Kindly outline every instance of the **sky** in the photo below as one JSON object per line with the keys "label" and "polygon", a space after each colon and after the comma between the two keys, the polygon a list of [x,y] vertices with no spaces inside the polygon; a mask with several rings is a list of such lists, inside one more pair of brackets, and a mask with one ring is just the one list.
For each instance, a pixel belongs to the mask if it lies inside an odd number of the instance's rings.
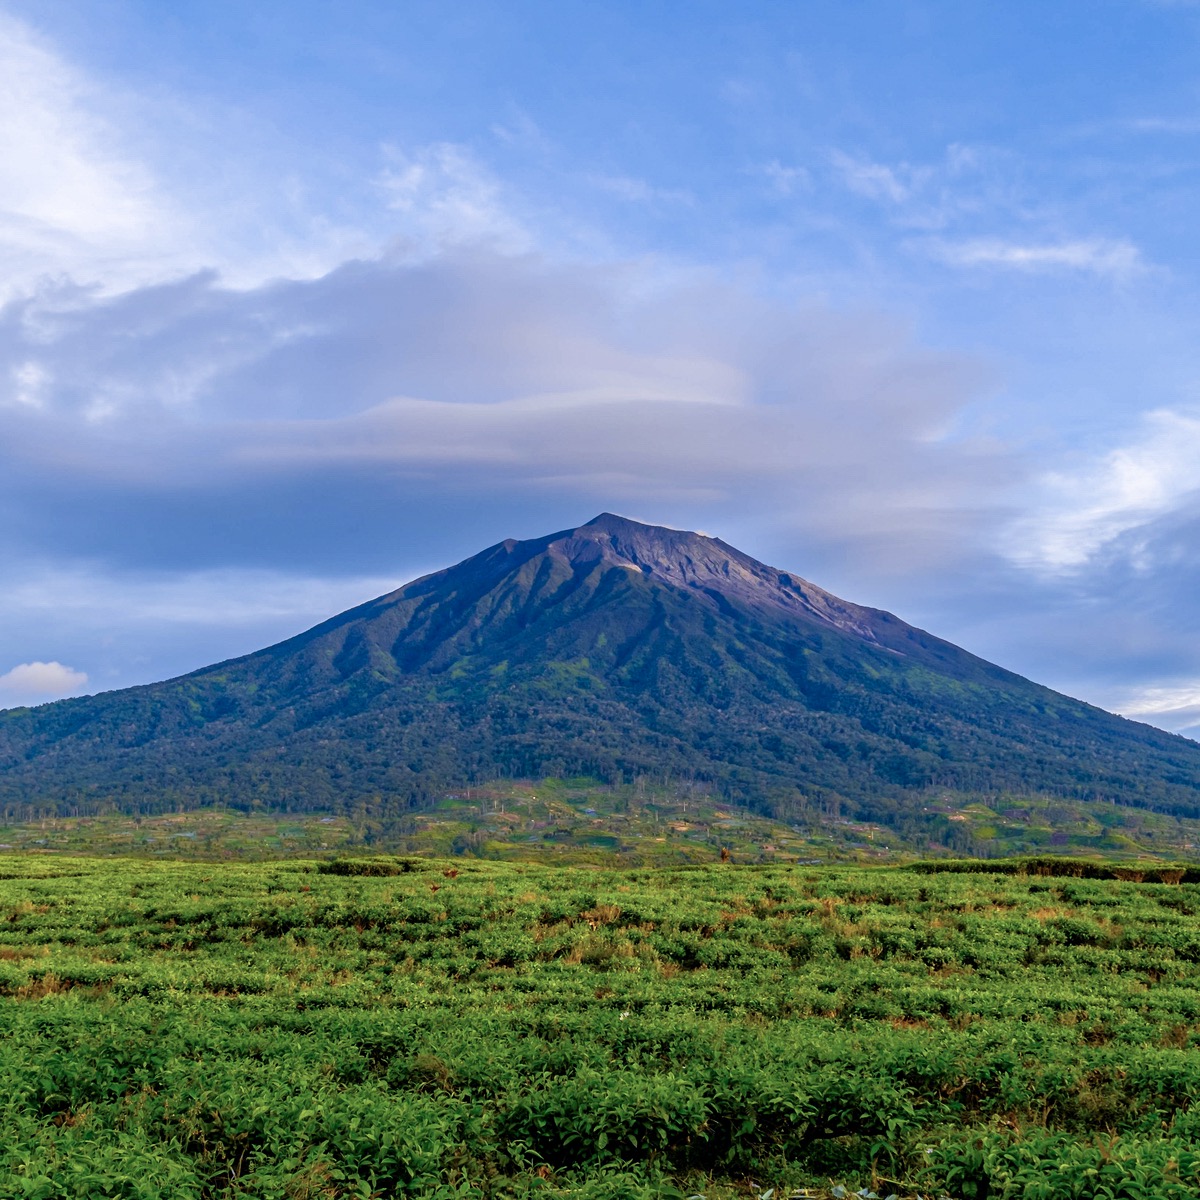
{"label": "sky", "polygon": [[708,532],[853,601],[874,605],[1071,696],[1200,737],[1200,3],[1135,0],[662,2],[347,0],[0,0],[0,708],[151,682],[257,649],[507,537],[532,537],[580,524],[601,511]]}

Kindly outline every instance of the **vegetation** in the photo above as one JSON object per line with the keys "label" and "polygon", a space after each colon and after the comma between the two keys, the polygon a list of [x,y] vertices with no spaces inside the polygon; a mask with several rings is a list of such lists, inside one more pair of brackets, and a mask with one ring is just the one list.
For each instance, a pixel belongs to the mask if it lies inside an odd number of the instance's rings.
{"label": "vegetation", "polygon": [[491,859],[629,865],[661,865],[713,862],[725,851],[736,862],[851,862],[910,861],[918,856],[966,854],[995,858],[1047,853],[1109,859],[1195,859],[1200,842],[1200,821],[1105,803],[1003,795],[991,796],[988,803],[936,789],[915,799],[912,809],[886,824],[841,815],[841,806],[830,806],[780,821],[718,800],[695,782],[656,788],[643,778],[617,788],[591,779],[547,779],[469,788],[443,795],[422,811],[390,816],[357,805],[348,812],[287,814],[219,808],[142,816],[43,817],[29,822],[0,823],[0,850],[209,858],[311,857],[366,850]]}
{"label": "vegetation", "polygon": [[364,813],[377,820],[429,809],[444,794],[521,778],[589,776],[614,787],[645,777],[661,788],[682,782],[777,819],[801,823],[815,814],[879,823],[908,838],[905,824],[933,793],[950,793],[957,805],[1009,796],[1073,803],[1103,803],[1200,819],[1200,744],[1102,712],[1000,669],[884,613],[848,605],[711,539],[608,518],[567,535],[498,547],[347,613],[276,647],[164,683],[0,714],[0,814],[11,820],[112,812],[148,815],[221,803],[248,811]]}
{"label": "vegetation", "polygon": [[200,863],[9,854],[0,859],[0,1111],[0,1193],[17,1197],[495,1197],[592,1198],[851,1194],[857,1190],[975,1200],[1183,1200],[1200,1192],[1200,888],[1181,870],[1113,865],[1114,880],[1083,861],[1016,866],[946,861],[903,868],[720,864],[626,869],[390,856],[262,863]]}

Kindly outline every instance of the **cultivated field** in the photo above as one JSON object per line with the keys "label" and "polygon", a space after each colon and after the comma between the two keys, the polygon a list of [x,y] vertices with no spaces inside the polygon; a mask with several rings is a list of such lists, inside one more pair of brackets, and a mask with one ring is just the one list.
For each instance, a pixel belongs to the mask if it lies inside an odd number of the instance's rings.
{"label": "cultivated field", "polygon": [[0,1105],[0,1195],[19,1197],[589,1197],[838,1195],[837,1189],[962,1198],[1181,1198],[1200,1191],[1200,886],[1185,883],[890,868],[716,865],[631,869],[414,859],[234,864],[9,855],[0,860]]}

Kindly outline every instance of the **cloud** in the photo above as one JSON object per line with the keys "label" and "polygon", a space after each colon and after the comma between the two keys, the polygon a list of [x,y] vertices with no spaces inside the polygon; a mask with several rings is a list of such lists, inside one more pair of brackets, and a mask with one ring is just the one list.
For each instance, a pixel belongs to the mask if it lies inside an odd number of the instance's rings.
{"label": "cloud", "polygon": [[1195,621],[1195,598],[1200,588],[1200,480],[1194,471],[1200,448],[1200,417],[1164,410],[1148,415],[1123,445],[1077,457],[1074,465],[1026,482],[1021,513],[995,531],[995,543],[1009,563],[976,563],[969,597],[978,617],[964,619],[966,595],[955,600],[938,631],[983,655],[1059,689],[1138,719],[1194,736],[1184,693],[1200,676],[1200,644]]}
{"label": "cloud", "polygon": [[378,191],[363,181],[354,195],[340,178],[336,220],[314,203],[290,166],[278,164],[278,131],[265,131],[246,113],[220,110],[212,99],[176,97],[162,89],[150,98],[124,92],[76,67],[29,25],[0,12],[0,303],[27,295],[49,278],[68,279],[111,295],[209,267],[240,286],[254,286],[267,278],[317,276],[352,254],[373,253],[394,229],[364,211],[364,198],[378,211]]}
{"label": "cloud", "polygon": [[[1072,227],[1071,213],[1053,210],[1027,184],[1032,165],[996,146],[948,143],[941,157],[919,165],[901,161],[890,165],[835,150],[830,157],[841,183],[850,191],[878,203],[889,227],[915,232],[898,246],[956,269],[1039,275],[1081,273],[1123,282],[1151,271],[1138,246],[1128,238],[1064,237],[1061,231]],[[998,237],[985,231],[999,227],[1019,232]]]}
{"label": "cloud", "polygon": [[73,624],[85,626],[95,635],[120,618],[138,625],[165,624],[227,628],[272,624],[294,631],[339,610],[378,596],[423,573],[420,564],[398,563],[395,573],[373,576],[323,578],[251,568],[169,572],[113,573],[84,560],[69,564],[32,564],[9,581],[4,598],[5,610],[14,621],[44,613],[70,614]]}
{"label": "cloud", "polygon": [[907,164],[901,164],[895,167],[852,156],[840,151],[834,151],[830,157],[846,187],[854,193],[869,199],[899,205],[909,200],[917,188],[928,179],[930,172],[926,169],[915,169]]}
{"label": "cloud", "polygon": [[272,278],[317,278],[348,258],[377,255],[385,245],[418,257],[462,243],[485,242],[513,253],[529,249],[533,240],[504,185],[464,146],[443,140],[419,146],[377,145],[369,162],[331,161],[329,156],[309,158],[302,173],[295,168],[294,147],[252,112],[228,107],[212,96],[178,96],[163,88],[150,96],[127,93],[70,63],[31,26],[0,12],[0,303],[27,296],[51,277],[112,295],[208,269],[238,288],[253,288]]}
{"label": "cloud", "polygon": [[962,538],[1011,477],[1014,465],[994,446],[947,438],[945,431],[988,381],[980,363],[915,345],[905,327],[874,314],[779,306],[701,274],[667,280],[636,264],[584,268],[475,248],[435,256],[348,264],[322,278],[232,291],[208,275],[111,297],[56,287],[0,311],[0,506],[8,513],[0,548],[103,558],[129,566],[170,563],[193,570],[252,564],[273,569],[375,571],[385,548],[408,537],[425,560],[441,529],[429,513],[465,515],[464,534],[534,510],[585,518],[593,507],[636,504],[669,518],[707,507],[797,524],[814,537],[872,544],[879,563],[924,561]]}
{"label": "cloud", "polygon": [[923,244],[933,256],[950,266],[966,268],[1001,268],[1031,273],[1062,270],[1079,271],[1115,278],[1126,278],[1146,269],[1137,246],[1125,240],[1076,240],[1053,243],[1024,243],[985,238],[959,242],[935,240]]}
{"label": "cloud", "polygon": [[762,165],[760,172],[770,183],[772,191],[777,195],[783,197],[791,197],[798,194],[811,192],[813,187],[811,173],[803,167],[783,165],[777,158]]}
{"label": "cloud", "polygon": [[1193,737],[1200,733],[1200,682],[1193,681],[1183,685],[1153,686],[1139,688],[1123,700],[1118,700],[1114,710],[1133,719],[1145,721]]}
{"label": "cloud", "polygon": [[[388,569],[373,576],[346,574],[327,577],[249,567],[211,570],[161,569],[119,570],[92,559],[23,562],[6,565],[6,586],[0,601],[0,663],[35,651],[77,664],[96,689],[127,686],[177,674],[281,641],[339,612],[383,593],[444,563],[409,558],[398,548]],[[19,702],[13,695],[2,693],[0,704]],[[32,702],[38,697],[28,693],[20,702]]]}
{"label": "cloud", "polygon": [[540,154],[545,154],[553,149],[553,144],[533,118],[520,107],[510,104],[507,109],[507,116],[505,120],[494,122],[490,127],[491,133],[501,142]]}
{"label": "cloud", "polygon": [[1110,450],[1072,472],[1051,472],[1042,479],[1042,492],[1033,512],[1013,526],[1006,541],[1009,555],[1020,564],[1051,571],[1077,570],[1106,553],[1117,553],[1135,569],[1146,570],[1160,563],[1162,541],[1149,536],[1162,519],[1184,508],[1186,501],[1200,491],[1196,465],[1200,458],[1200,416],[1163,409],[1144,415],[1139,435],[1130,444]]}
{"label": "cloud", "polygon": [[889,164],[835,150],[830,157],[838,182],[852,193],[877,202],[889,227],[932,232],[955,227],[979,228],[981,222],[1028,223],[1042,207],[1023,187],[1024,164],[1012,153],[996,146],[953,142],[946,145],[940,155],[918,164],[902,161]]}
{"label": "cloud", "polygon": [[504,202],[502,185],[464,147],[443,141],[409,152],[395,145],[383,146],[385,165],[377,180],[389,207],[404,218],[403,236],[414,241],[417,249],[427,252],[464,243],[484,242],[513,253],[529,249],[532,239]]}
{"label": "cloud", "polygon": [[55,661],[49,662],[36,661],[18,664],[0,676],[0,703],[13,706],[59,698],[80,693],[88,683],[88,675]]}
{"label": "cloud", "polygon": [[645,205],[695,205],[695,196],[684,190],[657,187],[644,180],[625,176],[601,175],[593,175],[589,177],[592,185],[629,203]]}
{"label": "cloud", "polygon": [[1147,117],[1131,119],[1121,123],[1121,128],[1140,133],[1160,134],[1173,134],[1187,136],[1200,134],[1200,119],[1193,117]]}
{"label": "cloud", "polygon": [[63,60],[25,24],[0,13],[0,266],[4,282],[0,297],[15,295],[43,272],[68,270],[120,280],[126,285],[179,260],[171,245],[183,234],[181,215],[164,195],[157,181],[129,148],[120,130],[102,115],[116,107],[113,99]]}

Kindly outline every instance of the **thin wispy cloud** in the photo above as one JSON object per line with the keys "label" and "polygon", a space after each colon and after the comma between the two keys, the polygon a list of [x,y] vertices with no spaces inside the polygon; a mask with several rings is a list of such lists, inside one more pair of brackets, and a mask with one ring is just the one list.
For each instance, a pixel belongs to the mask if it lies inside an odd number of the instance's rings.
{"label": "thin wispy cloud", "polygon": [[[122,575],[93,560],[80,559],[72,563],[34,563],[8,581],[4,603],[9,618],[22,621],[51,607],[100,628],[127,621],[148,624],[203,625],[221,629],[254,626],[267,622],[303,622],[389,591],[405,581],[394,574],[330,578],[252,568],[169,571],[148,569]],[[443,564],[405,563],[412,576]]]}
{"label": "thin wispy cloud", "polygon": [[678,189],[655,186],[645,180],[624,176],[602,175],[594,175],[589,177],[592,184],[600,190],[630,203],[643,205],[647,204],[690,205],[695,204],[695,197],[688,192]]}
{"label": "thin wispy cloud", "polygon": [[531,150],[543,155],[551,150],[552,143],[535,120],[524,110],[516,106],[510,106],[503,120],[494,122],[490,127],[491,134],[508,145]]}
{"label": "thin wispy cloud", "polygon": [[1131,534],[1174,511],[1200,488],[1200,416],[1161,409],[1146,416],[1134,442],[1111,450],[1073,472],[1051,472],[1043,479],[1040,510],[1018,522],[1008,537],[1008,552],[1017,561],[1041,570],[1078,570],[1124,538],[1124,553],[1134,567],[1145,570],[1153,565],[1148,548]]}
{"label": "thin wispy cloud", "polygon": [[3,268],[0,299],[11,297],[48,270],[71,271],[78,276],[126,284],[181,264],[176,246],[194,234],[146,165],[131,152],[118,128],[102,115],[112,106],[102,90],[68,64],[24,24],[0,12],[0,264]]}
{"label": "thin wispy cloud", "polygon": [[951,141],[938,156],[916,163],[907,161],[883,162],[837,150],[830,155],[837,184],[851,193],[876,203],[887,228],[941,231],[964,225],[976,228],[980,222],[1028,220],[1029,214],[1021,195],[1019,162],[1010,154],[993,146]]}
{"label": "thin wispy cloud", "polygon": [[786,165],[776,159],[763,164],[759,169],[769,182],[774,193],[782,197],[790,197],[812,191],[813,183],[811,171],[803,167]]}
{"label": "thin wispy cloud", "polygon": [[928,177],[928,169],[914,168],[906,164],[891,166],[850,155],[841,151],[831,153],[831,160],[848,190],[868,199],[899,205],[909,200]]}
{"label": "thin wispy cloud", "polygon": [[1118,699],[1114,709],[1124,715],[1137,720],[1147,721],[1193,736],[1200,728],[1200,681],[1180,685],[1154,686],[1137,689],[1125,699]]}
{"label": "thin wispy cloud", "polygon": [[423,251],[472,242],[486,242],[514,252],[531,248],[531,235],[514,216],[503,198],[503,185],[462,146],[442,142],[410,152],[391,144],[383,148],[386,165],[377,180],[389,208],[403,218],[401,237],[408,237]]}
{"label": "thin wispy cloud", "polygon": [[1200,117],[1144,117],[1132,119],[1122,122],[1122,127],[1134,132],[1143,133],[1192,136],[1200,133]]}
{"label": "thin wispy cloud", "polygon": [[45,647],[52,645],[66,661],[88,660],[87,672],[53,662],[23,664],[0,694],[0,708],[33,703],[86,690],[101,690],[165,677],[283,640],[338,612],[385,593],[414,578],[446,564],[437,557],[426,560],[398,549],[391,569],[372,576],[347,572],[317,577],[303,570],[278,571],[256,566],[198,570],[164,561],[150,568],[124,568],[89,557],[28,559],[7,571],[2,601],[3,627],[0,631],[0,653],[12,659],[12,646]]}
{"label": "thin wispy cloud", "polygon": [[985,238],[957,242],[937,240],[925,243],[930,254],[947,265],[962,268],[994,268],[1030,273],[1061,271],[1074,271],[1120,279],[1142,272],[1147,268],[1138,247],[1128,241],[1099,239],[1036,243]]}

